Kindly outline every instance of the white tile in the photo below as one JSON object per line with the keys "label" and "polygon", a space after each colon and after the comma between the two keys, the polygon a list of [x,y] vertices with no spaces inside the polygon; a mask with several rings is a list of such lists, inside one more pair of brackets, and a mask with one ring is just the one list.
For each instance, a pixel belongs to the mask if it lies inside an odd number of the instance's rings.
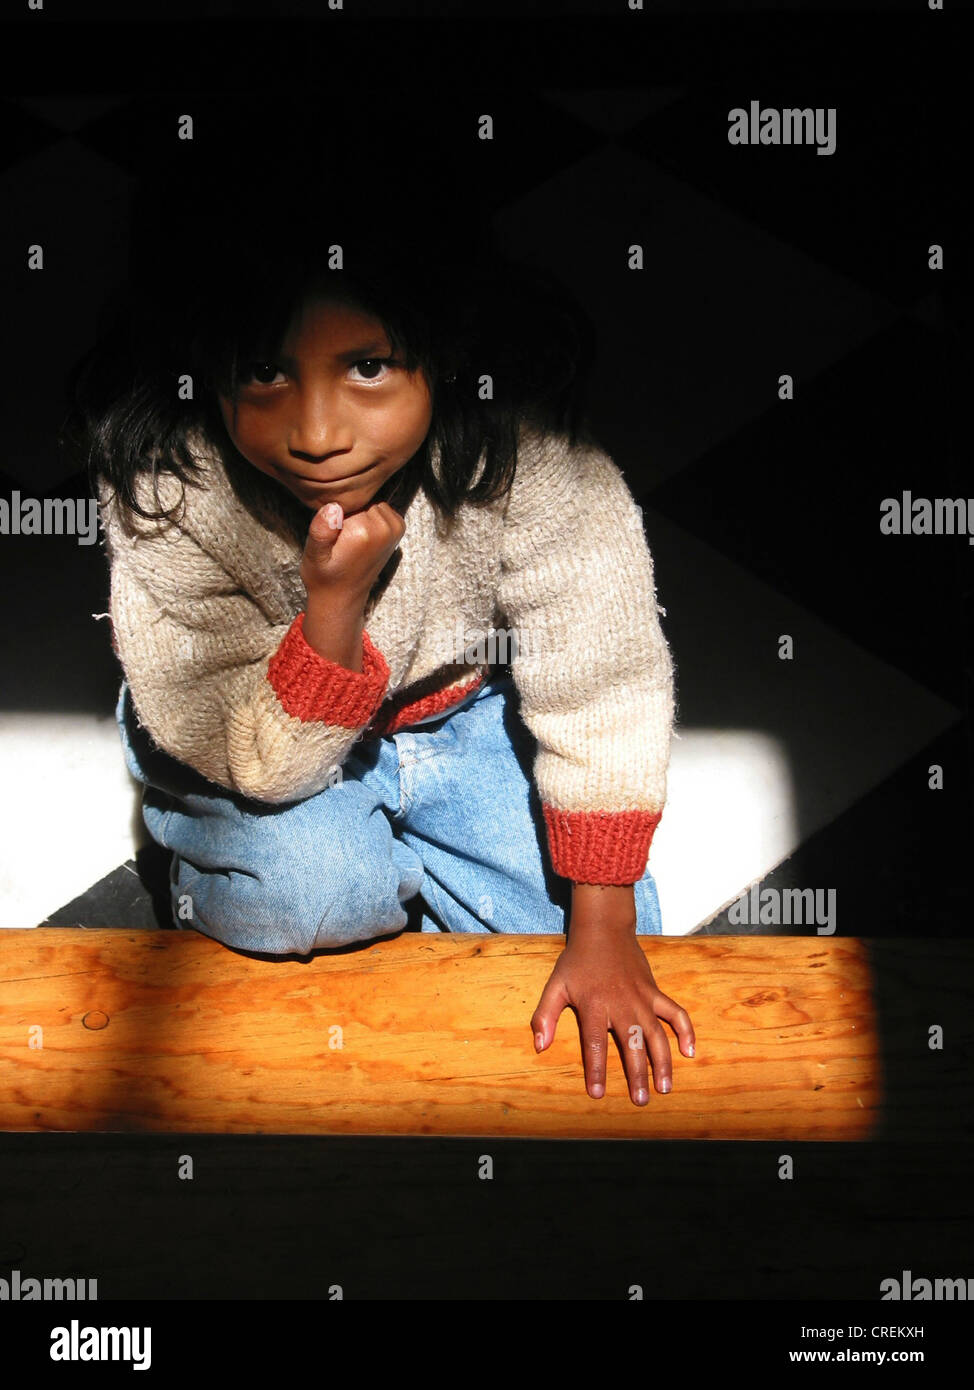
{"label": "white tile", "polygon": [[792,852],[797,842],[794,790],[787,750],[781,743],[757,730],[692,729],[683,732],[672,748],[667,803],[651,847],[650,864],[657,886],[665,935],[685,935],[712,917],[717,909],[735,897],[741,886],[755,881]]}
{"label": "white tile", "polygon": [[30,928],[89,888],[92,884],[131,857],[148,836],[141,821],[139,788],[126,771],[115,717],[44,715],[5,713],[0,716],[0,783],[7,791],[0,813],[3,853],[0,862],[0,928]]}

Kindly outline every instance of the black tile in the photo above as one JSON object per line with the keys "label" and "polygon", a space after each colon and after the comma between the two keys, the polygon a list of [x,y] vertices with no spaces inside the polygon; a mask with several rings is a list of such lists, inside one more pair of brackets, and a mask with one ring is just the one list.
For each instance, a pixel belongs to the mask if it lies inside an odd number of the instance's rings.
{"label": "black tile", "polygon": [[175,929],[169,905],[168,880],[171,853],[152,843],[139,851],[135,859],[128,861],[94,884],[82,894],[49,916],[40,926],[145,929]]}
{"label": "black tile", "polygon": [[905,319],[811,381],[798,383],[794,402],[778,403],[721,445],[643,495],[640,499],[740,564],[859,644],[962,710],[967,702],[964,643],[969,640],[971,547],[966,536],[888,535],[880,533],[880,503],[908,491],[915,497],[965,498],[971,490],[960,473],[960,440],[954,438],[952,398],[960,366],[949,350],[949,339]]}
{"label": "black tile", "polygon": [[[934,240],[947,245],[961,238],[962,182],[948,166],[957,154],[943,131],[964,128],[968,119],[960,90],[942,84],[936,102],[918,102],[912,93],[882,85],[838,84],[826,73],[818,73],[812,89],[785,73],[776,81],[741,77],[698,90],[652,114],[619,142],[715,199],[720,205],[820,263],[904,306],[930,288],[925,248]],[[739,107],[749,112],[752,99],[763,108],[835,108],[834,153],[819,155],[813,145],[731,145],[728,112]],[[810,92],[800,100],[799,87]]]}

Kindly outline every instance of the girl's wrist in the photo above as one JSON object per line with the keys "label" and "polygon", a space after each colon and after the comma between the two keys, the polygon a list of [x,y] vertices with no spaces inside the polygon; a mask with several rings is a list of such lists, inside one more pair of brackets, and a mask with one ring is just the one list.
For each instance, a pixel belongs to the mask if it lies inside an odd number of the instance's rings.
{"label": "girl's wrist", "polygon": [[592,932],[634,934],[636,927],[636,917],[634,885],[605,885],[587,884],[572,882],[571,932],[576,935]]}
{"label": "girl's wrist", "polygon": [[306,611],[338,618],[348,621],[363,616],[368,594],[350,590],[333,584],[306,587],[307,602]]}
{"label": "girl's wrist", "polygon": [[619,885],[572,882],[572,890],[573,902],[612,907],[621,903],[634,903],[634,885],[630,884]]}
{"label": "girl's wrist", "polygon": [[314,595],[309,594],[302,628],[305,639],[309,646],[324,658],[353,671],[361,672],[362,648],[362,635],[365,624],[364,616],[353,607],[331,602],[315,601]]}

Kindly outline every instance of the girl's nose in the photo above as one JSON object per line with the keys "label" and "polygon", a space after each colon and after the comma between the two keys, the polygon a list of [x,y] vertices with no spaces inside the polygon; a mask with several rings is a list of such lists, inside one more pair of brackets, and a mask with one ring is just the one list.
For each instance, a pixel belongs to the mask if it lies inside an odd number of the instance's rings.
{"label": "girl's nose", "polygon": [[352,443],[351,433],[342,419],[337,394],[331,392],[323,385],[316,388],[305,388],[297,398],[288,433],[288,445],[291,453],[311,462],[325,462],[331,455],[343,453],[350,448]]}

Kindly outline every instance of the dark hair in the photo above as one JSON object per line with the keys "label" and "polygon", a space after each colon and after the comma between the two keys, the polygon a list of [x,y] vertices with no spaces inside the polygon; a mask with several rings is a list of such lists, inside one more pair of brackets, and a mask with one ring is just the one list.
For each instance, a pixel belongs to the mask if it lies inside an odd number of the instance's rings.
{"label": "dark hair", "polygon": [[[224,160],[225,149],[239,154],[240,133],[226,135],[217,161],[182,152],[173,187],[162,170],[144,181],[134,203],[130,274],[106,304],[98,340],[68,378],[70,404],[59,442],[86,466],[93,492],[105,477],[124,504],[143,517],[171,516],[176,509],[147,512],[136,502],[136,476],[151,473],[156,495],[159,471],[173,473],[186,485],[200,473],[189,446],[192,436],[229,443],[216,394],[234,396],[240,365],[263,356],[270,357],[308,291],[323,284],[380,319],[406,369],[423,368],[433,396],[431,429],[417,454],[382,490],[393,505],[421,485],[441,512],[451,517],[462,502],[486,502],[503,495],[515,476],[519,430],[524,422],[568,434],[573,444],[585,425],[584,392],[594,352],[594,327],[568,289],[540,263],[504,253],[490,235],[488,213],[454,185],[442,188],[448,172],[430,154],[420,172],[370,160],[365,178],[352,157],[330,158],[309,181],[309,152],[288,159],[245,140],[245,167]],[[493,399],[481,400],[477,384],[484,373],[493,379]],[[192,400],[179,399],[180,377],[192,377]],[[439,471],[433,467],[433,446],[438,445]],[[329,248],[341,246],[340,266]],[[261,163],[274,161],[269,177]]]}

